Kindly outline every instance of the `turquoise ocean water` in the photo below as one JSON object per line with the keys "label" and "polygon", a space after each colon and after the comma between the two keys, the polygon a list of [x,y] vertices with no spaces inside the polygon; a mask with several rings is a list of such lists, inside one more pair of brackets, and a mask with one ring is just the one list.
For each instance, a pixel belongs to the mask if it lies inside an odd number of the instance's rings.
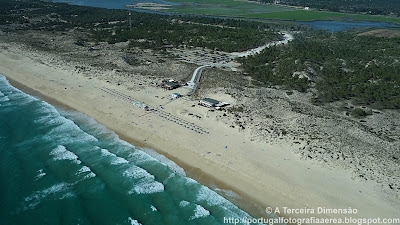
{"label": "turquoise ocean water", "polygon": [[4,76],[0,76],[0,224],[5,225],[27,224],[32,225],[67,225],[71,224],[94,225],[141,224],[145,225],[216,224],[224,224],[224,217],[251,218],[248,214],[212,190],[185,176],[184,171],[175,164],[156,154],[149,154],[119,139],[117,135],[92,119],[78,112],[62,111],[43,101],[24,93],[10,85]]}

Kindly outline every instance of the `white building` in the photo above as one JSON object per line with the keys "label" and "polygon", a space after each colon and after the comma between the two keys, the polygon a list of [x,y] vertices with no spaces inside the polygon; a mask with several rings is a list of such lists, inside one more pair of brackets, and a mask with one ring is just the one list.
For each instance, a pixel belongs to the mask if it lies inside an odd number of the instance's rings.
{"label": "white building", "polygon": [[182,97],[182,95],[178,93],[173,93],[171,96],[172,99],[176,99]]}
{"label": "white building", "polygon": [[211,108],[211,107],[215,107],[216,105],[220,103],[220,102],[214,99],[208,98],[204,98],[206,99],[203,99],[199,101],[199,105],[200,105]]}

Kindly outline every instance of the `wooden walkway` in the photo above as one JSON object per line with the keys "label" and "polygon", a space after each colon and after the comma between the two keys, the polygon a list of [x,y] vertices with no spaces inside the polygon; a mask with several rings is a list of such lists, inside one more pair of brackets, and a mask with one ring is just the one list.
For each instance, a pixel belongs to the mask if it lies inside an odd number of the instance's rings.
{"label": "wooden walkway", "polygon": [[155,108],[140,101],[132,97],[122,93],[118,91],[103,87],[102,86],[101,90],[105,92],[122,100],[132,104],[137,103],[141,103],[147,105],[149,108],[149,112],[153,112],[151,113],[157,115],[169,121],[170,121],[187,129],[197,133],[200,134],[209,134],[209,131],[208,131],[201,127],[195,124],[178,117],[169,113],[164,111],[165,110]]}

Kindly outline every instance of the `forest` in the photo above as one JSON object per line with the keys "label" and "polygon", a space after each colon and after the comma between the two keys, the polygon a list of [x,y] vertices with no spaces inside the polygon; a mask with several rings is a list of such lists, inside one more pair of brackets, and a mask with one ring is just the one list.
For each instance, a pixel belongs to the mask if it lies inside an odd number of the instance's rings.
{"label": "forest", "polygon": [[[297,90],[303,92],[311,91],[315,94],[314,103],[331,102],[346,99],[351,100],[357,104],[374,106],[380,108],[400,109],[400,38],[389,38],[366,36],[357,36],[344,32],[331,33],[314,31],[305,29],[295,34],[295,39],[287,45],[267,48],[261,54],[239,59],[242,64],[243,72],[248,74],[263,85],[270,86],[278,85],[290,90]],[[279,25],[250,21],[188,16],[174,16],[140,13],[133,13],[133,25],[130,29],[128,22],[128,14],[126,10],[114,10],[76,6],[65,4],[46,2],[35,0],[0,0],[0,29],[4,32],[20,32],[30,29],[51,32],[61,32],[76,29],[87,33],[91,41],[115,43],[129,40],[129,46],[161,50],[167,47],[202,47],[227,51],[238,51],[259,45],[281,37],[273,32],[285,25]]]}
{"label": "forest", "polygon": [[[96,41],[106,41],[112,43],[130,41],[130,46],[133,47],[149,48],[153,49],[169,47],[179,48],[192,47],[199,47],[229,52],[236,51],[240,51],[259,46],[269,41],[279,39],[280,36],[270,31],[265,31],[248,28],[233,28],[201,25],[188,23],[182,23],[158,20],[151,23],[142,23],[136,24],[131,28],[125,26],[117,27],[114,31],[101,29],[92,31],[93,37]],[[115,35],[111,35],[111,32],[115,32]]]}
{"label": "forest", "polygon": [[[279,3],[289,5],[307,7],[326,10],[337,12],[348,12],[365,13],[373,15],[381,15],[400,16],[400,2],[397,0],[280,0]],[[276,0],[255,0],[260,2],[269,3],[274,3]]]}
{"label": "forest", "polygon": [[158,49],[169,47],[204,47],[210,49],[230,52],[244,50],[261,45],[269,41],[282,38],[273,31],[282,27],[282,25],[273,25],[265,23],[239,20],[233,20],[192,16],[173,16],[134,12],[132,14],[132,27],[128,27],[128,10],[114,10],[70,5],[61,3],[54,3],[35,0],[30,1],[0,0],[0,25],[13,25],[14,29],[19,30],[29,29],[47,31],[66,31],[73,28],[79,28],[89,32],[93,41],[100,42],[116,43],[129,41],[131,47]]}
{"label": "forest", "polygon": [[343,100],[352,100],[355,104],[372,106],[378,108],[400,109],[400,61],[400,38],[389,38],[366,36],[356,36],[344,32],[330,33],[322,32],[303,32],[296,35],[294,40],[286,46],[277,46],[265,49],[261,54],[240,59],[244,72],[268,86],[280,85],[288,89],[293,89],[304,92],[309,91],[315,91],[316,95],[314,99],[315,103],[322,103]]}

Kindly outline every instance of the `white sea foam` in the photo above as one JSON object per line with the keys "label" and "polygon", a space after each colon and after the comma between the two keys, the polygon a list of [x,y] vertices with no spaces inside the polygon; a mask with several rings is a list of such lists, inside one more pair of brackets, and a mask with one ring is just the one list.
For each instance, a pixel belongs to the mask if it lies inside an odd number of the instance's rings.
{"label": "white sea foam", "polygon": [[139,164],[140,163],[151,161],[158,161],[144,152],[140,150],[137,150],[135,151],[129,155],[129,158],[134,162]]}
{"label": "white sea foam", "polygon": [[25,105],[29,104],[35,101],[38,101],[38,99],[32,96],[28,95],[17,89],[13,87],[11,88],[16,91],[11,91],[9,95],[8,93],[8,97],[12,100],[14,105],[22,106]]}
{"label": "white sea foam", "polygon": [[142,224],[138,222],[139,221],[133,219],[130,217],[129,216],[128,221],[129,221],[131,225],[142,225]]}
{"label": "white sea foam", "polygon": [[62,124],[64,122],[59,112],[51,105],[46,102],[42,101],[41,103],[42,107],[39,108],[34,112],[40,116],[39,118],[35,120],[35,123],[38,123],[43,124],[49,126]]}
{"label": "white sea foam", "polygon": [[202,185],[198,192],[196,202],[200,202],[204,201],[208,203],[207,204],[214,206],[215,205],[228,206],[228,208],[237,208],[237,207],[221,196],[219,195],[215,192],[211,190],[207,187],[203,186]]}
{"label": "white sea foam", "polygon": [[61,123],[56,126],[57,127],[52,128],[51,133],[55,133],[55,132],[59,133],[63,133],[76,132],[77,127],[79,129],[73,121],[66,119],[62,117],[59,117]]}
{"label": "white sea foam", "polygon": [[[52,151],[55,160],[72,160],[76,162],[80,162],[75,154],[69,151],[64,147],[65,143],[80,141],[98,141],[95,137],[86,133],[70,120],[61,116],[53,106],[49,105],[49,110],[41,111],[42,115],[36,122],[45,123],[49,126],[55,126],[46,137],[56,141],[60,145]],[[191,219],[199,218],[210,215],[210,211],[206,210],[209,206],[218,205],[237,215],[247,215],[231,203],[208,188],[202,187],[196,197],[195,203],[203,205],[205,208],[199,205],[197,206]],[[156,193],[164,191],[164,184],[154,180],[154,176],[139,167],[135,168],[128,172],[128,170],[124,172],[124,176],[132,177],[136,182],[129,193],[146,194]],[[26,203],[33,207],[40,203],[44,199],[58,199],[69,198],[75,196],[72,190],[72,184],[60,183],[46,189],[32,193],[31,195],[25,198]],[[179,170],[164,157],[160,157],[155,151],[147,151],[149,154],[136,150],[128,158],[136,163],[140,162],[155,161],[160,161],[171,168],[179,174],[185,174],[179,172]],[[125,145],[130,148],[135,147],[123,141],[119,140],[118,136],[109,131],[103,126],[98,124],[93,120],[95,132],[104,133],[114,139],[119,144]],[[29,102],[36,98],[31,98],[27,95],[21,96],[19,91],[8,97],[13,101],[15,97],[23,102]],[[96,176],[87,166],[83,166],[77,173],[89,178]],[[185,201],[181,201],[179,205],[184,208],[192,203]],[[129,217],[130,224],[141,224],[137,221]],[[191,179],[187,179],[187,184],[198,183]],[[122,158],[116,159],[126,163],[128,161]],[[166,181],[175,175],[173,172]],[[28,97],[28,101],[23,99]],[[42,170],[38,176],[44,172]],[[10,94],[13,90],[11,88]],[[115,151],[118,155],[120,153]]]}
{"label": "white sea foam", "polygon": [[145,170],[139,167],[132,165],[134,166],[132,166],[123,172],[123,175],[130,178],[134,179],[138,179],[147,178],[154,179],[154,176],[149,173]]}
{"label": "white sea foam", "polygon": [[84,143],[93,142],[97,142],[98,140],[97,138],[84,132],[81,130],[79,130],[76,135],[68,137],[68,142],[79,143],[77,142]]}
{"label": "white sea foam", "polygon": [[18,97],[22,97],[21,95],[17,96],[13,93],[13,89],[18,90],[11,86],[6,78],[0,74],[0,102],[5,103],[15,99],[14,98],[15,96],[18,101]]}
{"label": "white sea foam", "polygon": [[44,136],[44,137],[48,139],[55,140],[60,144],[66,145],[64,144],[83,143],[96,142],[99,140],[93,136],[86,133],[79,129],[79,127],[75,127],[78,129],[71,129],[71,132],[57,132],[53,130]]}
{"label": "white sea foam", "polygon": [[150,194],[159,192],[163,192],[165,188],[163,184],[159,182],[154,180],[156,178],[155,177],[143,169],[138,167],[131,167],[123,173],[124,176],[129,177],[133,179],[138,179],[138,181],[134,184],[133,189],[128,192],[128,194],[134,194],[132,193],[141,194]]}
{"label": "white sea foam", "polygon": [[43,104],[47,104],[51,112],[55,112],[47,118],[43,116],[34,121],[38,123],[42,123],[46,126],[54,126],[52,129],[45,137],[49,139],[56,140],[61,144],[75,143],[96,142],[99,140],[91,135],[85,132],[81,129],[71,120],[64,117],[60,115],[56,109],[52,106],[48,104],[43,102]]}
{"label": "white sea foam", "polygon": [[90,117],[80,112],[76,111],[60,111],[62,115],[63,115],[68,118],[70,118],[72,117],[74,121],[76,121],[81,124],[87,124],[90,129],[94,129],[96,134],[104,134],[115,133],[109,130],[104,126],[98,123],[97,122],[97,121]]}
{"label": "white sea foam", "polygon": [[218,206],[226,210],[226,217],[248,218],[251,218],[247,213],[241,210],[235,205],[223,197],[219,195],[205,186],[201,186],[197,194],[195,202],[197,203],[201,203],[202,205],[206,204],[208,206]]}
{"label": "white sea foam", "polygon": [[35,113],[39,115],[57,117],[61,116],[60,115],[60,113],[50,104],[44,101],[41,101],[41,105],[43,106],[35,110]]}
{"label": "white sea foam", "polygon": [[115,165],[126,164],[130,162],[125,159],[120,157],[115,157],[117,158],[114,158],[111,162],[112,165]]}
{"label": "white sea foam", "polygon": [[65,147],[65,146],[60,145],[58,146],[50,152],[50,155],[54,156],[54,160],[69,160],[73,161],[77,164],[81,164],[81,162],[82,161],[78,160],[78,156],[73,153],[74,152],[68,151]]}
{"label": "white sea foam", "polygon": [[4,84],[5,85],[9,84],[9,83],[5,76],[1,74],[0,75],[0,82]]}
{"label": "white sea foam", "polygon": [[121,144],[129,148],[130,149],[135,148],[135,146],[123,140],[119,139],[119,136],[117,135],[113,132],[116,136],[115,135],[115,140],[117,140],[119,144]]}
{"label": "white sea foam", "polygon": [[221,191],[220,192],[224,193],[224,195],[235,198],[239,199],[242,197],[240,196],[231,190],[228,190],[216,188],[213,190],[217,191]]}
{"label": "white sea foam", "polygon": [[88,179],[94,177],[96,177],[96,174],[92,172],[88,173],[90,174],[85,175],[84,179]]}
{"label": "white sea foam", "polygon": [[111,156],[116,157],[116,155],[110,152],[106,149],[101,149],[101,155],[104,156]]}
{"label": "white sea foam", "polygon": [[189,219],[189,220],[193,220],[193,219],[205,217],[211,214],[210,213],[210,212],[201,206],[200,205],[196,205],[196,207],[194,211],[194,215],[192,215]]}
{"label": "white sea foam", "polygon": [[36,181],[40,179],[41,178],[47,174],[43,172],[43,169],[41,169],[36,172],[40,173],[36,176],[35,176],[34,180]]}
{"label": "white sea foam", "polygon": [[42,124],[46,123],[53,118],[51,116],[47,116],[47,115],[45,116],[41,116],[37,119],[34,120],[34,122],[38,124]]}
{"label": "white sea foam", "polygon": [[49,126],[62,125],[65,121],[66,119],[60,116],[58,116],[51,118],[51,119],[44,124],[44,125]]}
{"label": "white sea foam", "polygon": [[186,184],[198,184],[198,182],[191,178],[187,177],[186,180]]}
{"label": "white sea foam", "polygon": [[98,139],[80,129],[73,121],[60,116],[48,122],[47,124],[58,125],[54,128],[53,128],[49,134],[50,135],[58,136],[59,140],[63,141],[67,143],[74,142],[72,143],[83,142],[96,142],[99,140]]}
{"label": "white sea foam", "polygon": [[162,183],[155,181],[153,182],[142,182],[135,184],[133,189],[127,193],[130,194],[134,194],[132,193],[141,194],[151,194],[161,192],[165,191],[164,190],[164,186]]}
{"label": "white sea foam", "polygon": [[179,203],[179,205],[182,209],[183,208],[191,204],[190,203],[190,202],[183,200]]}
{"label": "white sea foam", "polygon": [[162,163],[175,172],[182,176],[186,176],[184,169],[179,166],[173,161],[169,159],[163,155],[156,152],[155,150],[146,148],[142,148],[141,150],[142,150],[147,154],[156,159]]}
{"label": "white sea foam", "polygon": [[42,200],[47,198],[56,199],[64,199],[66,198],[75,196],[71,191],[71,185],[66,183],[59,183],[40,191],[37,191],[25,198],[25,202],[27,202],[29,206],[24,208],[26,209],[33,208],[39,204]]}
{"label": "white sea foam", "polygon": [[132,165],[132,166],[123,172],[123,176],[131,178],[137,180],[133,187],[134,188],[127,193],[130,194],[134,194],[132,193],[141,194],[148,194],[160,192],[164,191],[164,186],[161,182],[155,181],[155,177],[142,168]]}
{"label": "white sea foam", "polygon": [[25,201],[31,201],[37,199],[41,197],[45,197],[50,194],[61,192],[68,188],[68,185],[65,183],[58,183],[60,184],[56,184],[48,188],[41,191],[38,191],[28,197],[25,198]]}
{"label": "white sea foam", "polygon": [[7,97],[9,96],[3,96],[5,97],[0,97],[0,102],[6,102],[11,100]]}
{"label": "white sea foam", "polygon": [[[126,150],[130,150],[136,147],[131,144],[122,140],[120,140],[118,135],[114,132],[110,130],[106,127],[103,125],[98,123],[97,121],[90,117],[80,112],[72,111],[61,111],[62,115],[64,115],[67,117],[72,117],[74,121],[77,121],[87,125],[94,131],[90,133],[92,133],[96,135],[104,135],[108,140],[108,138],[112,140],[120,145],[122,145],[127,148]],[[118,149],[119,150],[123,149],[122,150],[124,151],[123,147]]]}
{"label": "white sea foam", "polygon": [[76,174],[77,175],[78,175],[85,172],[91,172],[90,168],[86,166],[83,166],[81,169],[80,168]]}
{"label": "white sea foam", "polygon": [[123,172],[123,175],[130,178],[135,179],[137,180],[133,187],[134,188],[127,193],[130,194],[134,194],[132,193],[141,194],[148,194],[160,192],[164,191],[164,186],[163,184],[159,182],[154,180],[156,178],[155,177],[142,168],[134,166],[132,166],[132,167]]}
{"label": "white sea foam", "polygon": [[115,154],[110,152],[106,149],[101,149],[101,155],[104,156],[108,156],[113,157],[111,163],[113,165],[126,164],[130,162],[125,159],[117,156]]}
{"label": "white sea foam", "polygon": [[76,197],[76,195],[75,194],[71,192],[68,192],[64,194],[59,197],[58,199],[61,200],[63,199]]}
{"label": "white sea foam", "polygon": [[164,185],[166,185],[170,179],[176,176],[176,174],[175,173],[171,173],[163,182]]}
{"label": "white sea foam", "polygon": [[75,175],[79,175],[84,173],[88,173],[83,177],[83,181],[85,179],[88,179],[96,176],[96,174],[92,172],[90,168],[86,166],[84,166],[76,172]]}

